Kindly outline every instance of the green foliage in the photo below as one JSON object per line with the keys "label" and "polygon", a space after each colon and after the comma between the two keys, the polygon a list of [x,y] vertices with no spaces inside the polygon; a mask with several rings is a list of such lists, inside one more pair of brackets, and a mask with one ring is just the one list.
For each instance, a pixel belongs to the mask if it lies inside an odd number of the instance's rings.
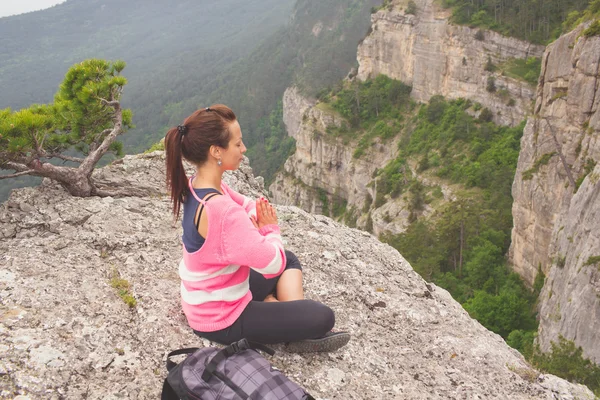
{"label": "green foliage", "polygon": [[122,278],[117,270],[113,269],[111,276],[110,283],[111,287],[117,290],[119,297],[131,308],[135,308],[137,304],[137,301],[131,292],[131,284],[127,280]]}
{"label": "green foliage", "polygon": [[270,185],[277,171],[289,156],[295,152],[295,140],[288,136],[283,119],[283,105],[280,100],[273,111],[267,116],[260,119],[255,131],[263,139],[248,149],[247,156],[252,162],[253,168],[258,171],[263,171],[266,185]]}
{"label": "green foliage", "polygon": [[[1,110],[2,116],[0,120],[0,150],[0,162],[13,160],[15,156],[31,154],[36,149],[36,144],[42,144],[47,136],[53,133],[55,122],[55,110],[53,106],[43,105],[33,105],[29,108],[13,112],[9,109]],[[65,140],[66,136],[60,136]]]}
{"label": "green foliage", "polygon": [[485,71],[489,72],[493,72],[498,68],[493,63],[491,58],[492,57],[488,56],[488,59],[484,68]]}
{"label": "green foliage", "polygon": [[[393,160],[380,171],[379,178],[377,179],[376,194],[377,199],[383,199],[386,194],[390,194],[391,198],[396,198],[401,194],[403,190],[411,181],[412,177],[409,170],[407,168],[405,159],[400,156]],[[378,205],[376,203],[376,208],[383,204],[383,202]]]}
{"label": "green foliage", "polygon": [[562,377],[572,382],[584,384],[594,391],[596,395],[600,395],[600,367],[588,359],[584,358],[582,348],[575,345],[573,341],[568,340],[560,334],[558,343],[551,342],[551,352],[547,354],[543,353],[537,348],[534,352],[532,359],[533,363],[539,370]]}
{"label": "green foliage", "polygon": [[563,23],[563,32],[567,32],[570,31],[580,24],[590,20],[596,20],[583,32],[586,37],[597,35],[599,27],[597,23],[598,18],[600,18],[600,0],[592,0],[584,11],[573,11],[568,13],[567,17]]}
{"label": "green foliage", "polygon": [[380,75],[375,78],[364,81],[355,81],[350,83],[344,88],[336,92],[333,92],[331,96],[334,100],[331,105],[355,127],[359,126],[366,128],[371,126],[381,119],[398,117],[403,108],[410,104],[410,97],[411,87],[406,85],[399,81],[390,78],[384,75]]}
{"label": "green foliage", "polygon": [[486,90],[491,93],[495,92],[497,88],[496,87],[495,83],[495,79],[493,76],[489,76],[487,79]]}
{"label": "green foliage", "polygon": [[418,180],[413,180],[409,187],[410,199],[408,205],[410,212],[409,221],[411,222],[416,219],[416,214],[423,210],[426,202],[425,195],[425,189],[422,183]]}
{"label": "green foliage", "polygon": [[[104,131],[114,128],[114,109],[104,102],[109,101],[119,101],[123,87],[127,82],[125,78],[119,75],[125,65],[121,60],[113,63],[104,60],[90,59],[74,65],[68,71],[55,97],[54,103],[46,105],[33,105],[28,108],[13,112],[9,108],[1,111],[3,117],[0,121],[0,152],[0,163],[10,161],[25,165],[35,159],[50,159],[70,149],[74,148],[83,154],[87,154],[91,145],[98,146],[108,134]],[[124,130],[131,125],[131,110],[123,110],[122,114]],[[122,145],[114,141],[108,150],[118,155],[122,152]]]}
{"label": "green foliage", "polygon": [[[123,87],[127,82],[125,78],[117,74],[122,70],[124,65],[123,61],[117,61],[117,67],[112,63],[103,60],[91,59],[75,65],[68,71],[55,97],[56,117],[56,127],[61,131],[68,131],[70,135],[66,141],[64,135],[53,135],[48,138],[48,145],[54,147],[54,151],[62,151],[70,145],[78,145],[78,149],[84,154],[88,153],[90,144],[98,141],[97,134],[105,129],[111,128],[113,124],[113,109],[104,104],[99,100],[118,100]],[[132,114],[128,112],[123,114],[123,124],[125,128],[130,127]]]}
{"label": "green foliage", "polygon": [[[402,138],[399,156],[379,171],[376,181],[377,197],[382,198],[387,194],[398,196],[404,190],[408,191],[409,207],[418,210],[427,200],[422,185],[416,184],[406,166],[406,159],[419,159],[418,169],[472,189],[458,194],[457,200],[437,208],[433,217],[428,219],[416,218],[404,234],[397,235],[385,234],[382,238],[400,251],[418,273],[449,291],[476,318],[490,329],[506,337],[513,331],[521,330],[528,339],[536,328],[534,303],[537,296],[526,288],[518,276],[507,269],[504,257],[510,244],[512,195],[511,191],[524,123],[515,128],[503,127],[472,117],[468,112],[473,106],[471,102],[462,99],[450,101],[435,95],[430,102],[419,109],[413,129]],[[519,342],[520,348],[531,348],[531,343]]]}
{"label": "green foliage", "polygon": [[332,216],[337,219],[344,216],[347,211],[347,200],[338,195],[335,195],[332,202]]}
{"label": "green foliage", "polygon": [[323,215],[329,216],[329,197],[327,192],[323,189],[317,186],[316,190],[317,194],[317,198],[318,198],[322,206],[323,211]]}
{"label": "green foliage", "polygon": [[392,0],[383,0],[383,2],[380,6],[376,7],[372,7],[371,11],[371,15],[372,14],[382,9],[386,10],[391,11],[393,7]]}
{"label": "green foliage", "polygon": [[531,359],[534,349],[534,345],[533,345],[536,334],[534,331],[525,331],[520,329],[516,329],[511,332],[508,336],[506,341],[508,345],[518,350],[522,354],[524,355],[527,360]]}
{"label": "green foliage", "polygon": [[547,165],[552,157],[557,154],[555,153],[557,152],[551,152],[553,153],[549,153],[545,154],[535,161],[532,167],[522,173],[522,179],[524,180],[528,180],[532,179],[533,175],[539,171],[540,166]]}
{"label": "green foliage", "polygon": [[536,85],[541,71],[541,58],[530,57],[526,59],[516,58],[509,59],[498,65],[498,68],[502,74],[517,79],[524,80],[532,85]]}
{"label": "green foliage", "polygon": [[149,149],[144,152],[145,154],[150,153],[156,151],[165,151],[164,140],[161,140],[150,147]]}
{"label": "green foliage", "polygon": [[563,268],[564,268],[566,261],[566,256],[560,254],[558,255],[557,255],[554,261],[557,267],[562,269]]}
{"label": "green foliage", "polygon": [[363,82],[358,80],[350,82],[326,95],[322,96],[324,102],[316,105],[326,111],[332,113],[337,113],[349,123],[343,123],[341,128],[329,128],[328,133],[335,136],[354,140],[358,142],[353,155],[355,159],[363,156],[368,147],[372,145],[375,138],[379,138],[384,141],[393,138],[401,131],[404,114],[413,107],[410,98],[411,87],[384,75],[379,75],[374,79],[370,79]]}
{"label": "green foliage", "polygon": [[405,12],[407,14],[411,14],[415,15],[417,12],[417,6],[414,0],[409,0]]}
{"label": "green foliage", "polygon": [[591,158],[588,158],[584,166],[584,170],[581,176],[577,179],[576,184],[576,190],[578,190],[581,185],[586,177],[593,171],[596,165],[597,164],[595,160]]}
{"label": "green foliage", "polygon": [[[229,0],[210,4],[176,1],[167,3],[134,0],[125,4],[107,3],[102,13],[90,12],[101,5],[68,2],[56,8],[54,14],[43,12],[1,19],[0,32],[4,26],[30,26],[29,34],[23,34],[20,28],[11,29],[13,36],[3,36],[3,59],[0,76],[0,103],[4,106],[21,107],[40,100],[49,101],[68,64],[92,55],[127,58],[129,81],[123,103],[134,110],[136,127],[123,138],[124,150],[129,153],[142,152],[161,139],[169,127],[175,126],[197,108],[215,103],[225,103],[234,110],[241,124],[255,175],[263,175],[267,183],[272,181],[274,173],[283,165],[285,149],[291,144],[270,147],[276,153],[271,155],[265,146],[270,130],[263,121],[276,109],[285,89],[295,84],[306,94],[313,95],[343,78],[356,62],[356,46],[370,27],[369,11],[372,6],[381,4],[381,0],[326,0],[318,2],[303,0],[263,0],[256,2]],[[195,17],[181,20],[181,13],[171,11],[182,8]],[[313,29],[319,22],[326,28],[313,35]],[[68,21],[77,21],[86,19],[85,29]],[[101,15],[114,15],[105,21]]]}
{"label": "green foliage", "polygon": [[365,226],[365,230],[368,232],[373,233],[373,222],[371,213],[369,212],[367,216],[367,220]]}
{"label": "green foliage", "polygon": [[532,42],[542,44],[546,44],[560,36],[562,22],[569,21],[569,27],[578,20],[579,14],[588,6],[589,0],[549,0],[541,3],[536,0],[506,0],[499,3],[495,0],[443,0],[441,4],[452,9],[452,21],[455,23],[494,30],[506,35],[512,36]]}
{"label": "green foliage", "polygon": [[478,120],[481,122],[491,122],[493,119],[493,114],[491,110],[489,108],[485,107],[480,112]]}
{"label": "green foliage", "polygon": [[538,271],[535,279],[533,287],[534,291],[534,296],[536,299],[539,295],[544,285],[545,281],[545,275],[541,269],[541,265],[538,266]]}
{"label": "green foliage", "polygon": [[506,338],[514,330],[531,330],[537,327],[536,321],[530,310],[530,306],[526,298],[523,298],[519,292],[509,289],[502,289],[498,295],[493,295],[484,290],[476,291],[474,297],[470,299],[463,305],[472,317],[476,319],[489,329],[498,334]]}
{"label": "green foliage", "polygon": [[590,256],[586,262],[585,261],[584,266],[590,265],[594,265],[600,263],[600,256]]}

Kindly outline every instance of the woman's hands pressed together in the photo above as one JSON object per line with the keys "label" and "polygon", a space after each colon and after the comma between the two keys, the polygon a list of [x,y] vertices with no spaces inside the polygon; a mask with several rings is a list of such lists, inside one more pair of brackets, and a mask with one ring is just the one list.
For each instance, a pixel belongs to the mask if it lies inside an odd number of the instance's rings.
{"label": "woman's hands pressed together", "polygon": [[256,217],[252,216],[251,219],[255,227],[259,229],[266,225],[274,224],[277,225],[278,221],[276,211],[267,199],[261,197],[257,200],[256,205]]}

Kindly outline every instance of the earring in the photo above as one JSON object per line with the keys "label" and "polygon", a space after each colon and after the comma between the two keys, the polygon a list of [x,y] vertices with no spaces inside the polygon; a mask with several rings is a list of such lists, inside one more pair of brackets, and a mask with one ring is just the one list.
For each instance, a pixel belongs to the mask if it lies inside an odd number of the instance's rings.
{"label": "earring", "polygon": [[217,165],[220,166],[222,165],[222,160],[220,159],[217,160]]}

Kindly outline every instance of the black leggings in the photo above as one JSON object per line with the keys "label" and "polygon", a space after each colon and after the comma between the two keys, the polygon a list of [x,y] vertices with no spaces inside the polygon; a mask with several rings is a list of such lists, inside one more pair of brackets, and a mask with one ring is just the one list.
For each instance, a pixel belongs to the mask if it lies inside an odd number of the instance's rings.
{"label": "black leggings", "polygon": [[[310,300],[302,300],[283,302],[262,302],[270,294],[275,293],[276,287],[279,277],[268,279],[251,269],[249,283],[253,298],[237,320],[230,326],[221,330],[212,332],[205,332],[193,331],[199,336],[221,344],[229,344],[243,338],[261,343],[268,344],[296,341],[321,337],[333,328],[335,321],[334,313],[330,308],[318,302]],[[292,269],[301,269],[301,265],[294,254],[286,250],[287,261],[285,270]]]}

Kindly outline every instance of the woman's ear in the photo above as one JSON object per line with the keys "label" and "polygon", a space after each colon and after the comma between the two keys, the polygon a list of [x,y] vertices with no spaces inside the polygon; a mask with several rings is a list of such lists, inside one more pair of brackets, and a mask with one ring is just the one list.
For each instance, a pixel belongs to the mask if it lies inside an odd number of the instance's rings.
{"label": "woman's ear", "polygon": [[211,145],[209,149],[209,154],[216,159],[220,159],[221,157],[221,151],[220,147],[215,145]]}

